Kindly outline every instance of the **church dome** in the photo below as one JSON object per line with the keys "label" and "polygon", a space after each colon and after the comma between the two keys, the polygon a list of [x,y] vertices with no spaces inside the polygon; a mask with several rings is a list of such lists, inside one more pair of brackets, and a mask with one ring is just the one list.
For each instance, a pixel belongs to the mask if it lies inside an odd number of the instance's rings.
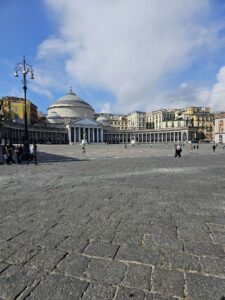
{"label": "church dome", "polygon": [[51,119],[52,114],[53,112],[60,117],[58,118],[71,119],[88,118],[92,120],[94,119],[94,110],[88,103],[84,101],[71,90],[65,95],[60,98],[54,103],[50,106],[48,108],[48,114],[47,119]]}

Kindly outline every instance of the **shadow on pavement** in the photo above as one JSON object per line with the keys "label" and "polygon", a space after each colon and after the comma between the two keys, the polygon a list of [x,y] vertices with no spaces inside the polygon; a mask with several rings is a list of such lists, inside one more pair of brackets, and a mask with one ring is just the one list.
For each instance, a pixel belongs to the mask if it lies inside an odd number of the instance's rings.
{"label": "shadow on pavement", "polygon": [[[38,164],[47,163],[64,162],[81,161],[88,161],[88,159],[79,159],[77,158],[60,155],[53,154],[42,152],[38,152],[37,158],[37,162]],[[30,160],[32,161],[29,161],[29,164],[34,164],[34,160]],[[23,164],[25,164],[28,162],[24,161],[23,160]]]}

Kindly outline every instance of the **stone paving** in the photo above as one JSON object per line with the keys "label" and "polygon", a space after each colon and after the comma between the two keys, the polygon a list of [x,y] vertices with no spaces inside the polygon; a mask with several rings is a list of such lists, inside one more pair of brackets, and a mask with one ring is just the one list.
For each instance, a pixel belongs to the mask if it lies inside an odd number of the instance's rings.
{"label": "stone paving", "polygon": [[0,181],[0,299],[55,300],[85,299],[124,300],[128,299],[153,300],[222,300],[225,295],[225,153],[221,146],[213,154],[211,145],[200,145],[200,149],[191,151],[186,145],[180,158],[174,158],[174,150],[172,145],[137,145],[133,148],[125,149],[123,145],[110,145],[108,149],[103,145],[88,145],[84,156],[79,145],[38,145],[39,164],[1,166]]}

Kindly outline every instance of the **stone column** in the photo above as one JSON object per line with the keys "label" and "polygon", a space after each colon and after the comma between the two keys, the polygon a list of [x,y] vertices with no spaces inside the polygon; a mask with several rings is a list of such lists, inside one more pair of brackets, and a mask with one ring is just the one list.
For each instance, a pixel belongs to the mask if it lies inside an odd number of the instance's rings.
{"label": "stone column", "polygon": [[80,130],[80,126],[78,129],[78,142],[82,141],[81,140],[81,136],[80,138],[81,133]]}
{"label": "stone column", "polygon": [[101,129],[101,142],[103,142],[103,129]]}
{"label": "stone column", "polygon": [[95,128],[93,128],[92,130],[92,134],[93,144],[95,141]]}
{"label": "stone column", "polygon": [[88,133],[87,142],[90,142],[90,128],[88,128]]}
{"label": "stone column", "polygon": [[68,136],[69,144],[71,144],[71,127],[68,125],[66,126],[68,131]]}
{"label": "stone column", "polygon": [[75,126],[73,130],[74,130],[74,135],[73,133],[74,137],[74,143],[76,143],[77,139],[77,131]]}
{"label": "stone column", "polygon": [[99,132],[97,127],[97,144],[99,141]]}

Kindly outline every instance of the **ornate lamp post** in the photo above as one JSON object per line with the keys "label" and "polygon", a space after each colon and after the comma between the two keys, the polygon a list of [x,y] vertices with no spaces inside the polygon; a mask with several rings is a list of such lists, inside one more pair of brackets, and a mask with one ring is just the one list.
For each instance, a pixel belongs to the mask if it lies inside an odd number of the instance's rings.
{"label": "ornate lamp post", "polygon": [[29,138],[28,134],[27,117],[27,101],[26,97],[27,87],[27,81],[26,77],[29,72],[31,76],[30,79],[34,79],[33,70],[32,66],[27,63],[26,64],[25,57],[24,55],[23,61],[22,63],[18,63],[15,68],[15,72],[13,76],[18,77],[18,72],[21,71],[22,71],[23,77],[23,81],[24,99],[25,110],[24,115],[25,132],[24,141],[25,150],[28,154],[29,148]]}

